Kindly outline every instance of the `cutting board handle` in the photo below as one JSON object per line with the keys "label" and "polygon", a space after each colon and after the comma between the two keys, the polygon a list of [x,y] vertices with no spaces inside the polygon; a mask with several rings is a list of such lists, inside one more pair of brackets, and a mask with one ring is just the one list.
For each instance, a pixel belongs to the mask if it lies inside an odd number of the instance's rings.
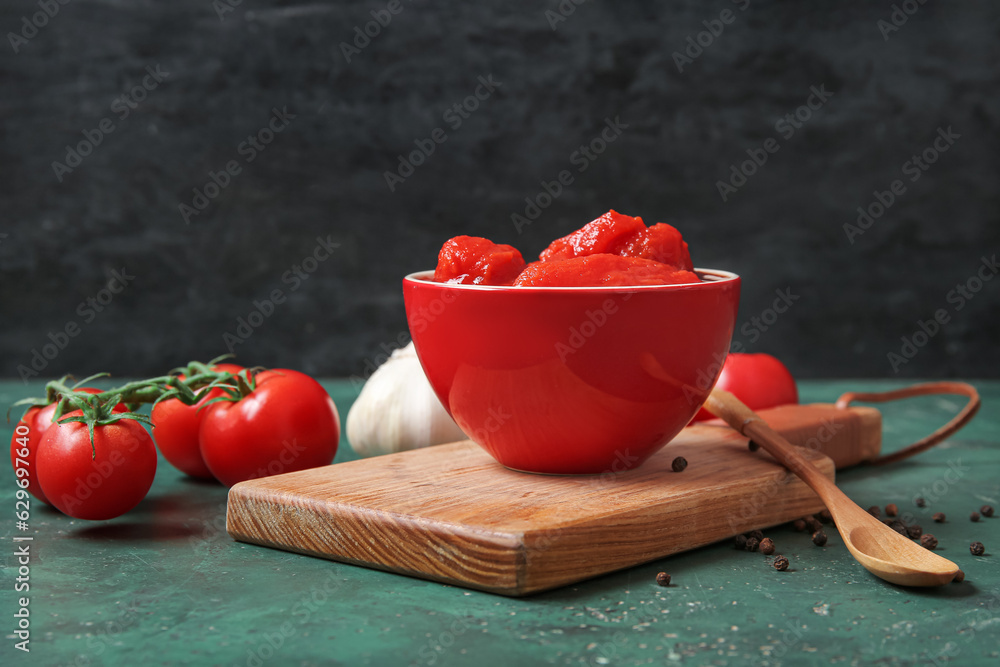
{"label": "cutting board handle", "polygon": [[946,424],[928,436],[895,452],[872,459],[866,462],[873,465],[882,465],[899,461],[924,451],[943,441],[965,426],[975,416],[981,405],[981,400],[977,391],[972,385],[961,382],[933,382],[914,385],[900,389],[884,392],[849,392],[842,395],[835,404],[838,409],[846,409],[855,401],[878,403],[887,402],[920,396],[937,395],[961,395],[969,399],[964,408]]}

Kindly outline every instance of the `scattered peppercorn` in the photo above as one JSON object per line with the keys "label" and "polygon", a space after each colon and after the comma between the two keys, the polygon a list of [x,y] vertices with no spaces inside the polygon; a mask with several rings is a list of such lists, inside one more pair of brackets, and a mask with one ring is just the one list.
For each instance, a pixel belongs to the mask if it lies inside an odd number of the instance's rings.
{"label": "scattered peppercorn", "polygon": [[798,519],[793,522],[793,527],[796,532],[803,532],[806,527],[806,521],[803,519]]}
{"label": "scattered peppercorn", "polygon": [[752,537],[758,540],[758,543],[765,538],[761,530],[753,530],[747,534],[748,538]]}
{"label": "scattered peppercorn", "polygon": [[934,522],[940,523],[944,523],[946,520],[946,516],[943,512],[939,512],[934,514],[932,518]]}
{"label": "scattered peppercorn", "polygon": [[932,550],[936,548],[938,544],[938,540],[931,534],[923,534],[920,539],[920,545],[928,549]]}
{"label": "scattered peppercorn", "polygon": [[669,586],[671,581],[671,575],[665,572],[661,572],[656,575],[656,583],[662,586]]}
{"label": "scattered peppercorn", "polygon": [[876,518],[881,518],[881,509],[877,506],[870,506],[867,511],[870,515]]}
{"label": "scattered peppercorn", "polygon": [[970,544],[970,553],[975,556],[982,556],[985,552],[985,547],[981,542],[977,541]]}
{"label": "scattered peppercorn", "polygon": [[749,537],[746,542],[746,550],[750,552],[754,552],[758,550],[759,545],[759,541],[754,537]]}
{"label": "scattered peppercorn", "polygon": [[907,529],[905,524],[901,521],[897,520],[894,520],[890,522],[889,526],[898,533],[905,536],[907,535]]}
{"label": "scattered peppercorn", "polygon": [[825,533],[821,531],[818,531],[812,535],[812,539],[813,543],[817,546],[824,546],[827,542],[827,537]]}
{"label": "scattered peppercorn", "polygon": [[886,505],[885,510],[886,515],[890,517],[896,517],[898,514],[898,508],[896,504],[892,503]]}
{"label": "scattered peppercorn", "polygon": [[813,517],[807,517],[806,520],[806,525],[807,529],[810,534],[817,532],[821,530],[821,526],[820,522]]}
{"label": "scattered peppercorn", "polygon": [[922,508],[926,506],[926,502],[924,498],[920,497],[918,497],[914,499],[914,504],[918,507]]}
{"label": "scattered peppercorn", "polygon": [[773,566],[776,570],[781,571],[786,571],[789,566],[789,562],[787,558],[780,555],[775,558],[773,562]]}
{"label": "scattered peppercorn", "polygon": [[681,472],[686,469],[688,463],[684,457],[676,457],[672,462],[672,468],[673,472]]}
{"label": "scattered peppercorn", "polygon": [[775,549],[775,545],[772,539],[768,538],[764,538],[759,544],[759,551],[766,555],[770,555],[774,553]]}
{"label": "scattered peppercorn", "polygon": [[965,578],[965,574],[962,570],[958,570],[953,579],[953,583],[959,583],[963,582]]}
{"label": "scattered peppercorn", "polygon": [[760,449],[760,445],[753,440],[752,439],[748,441],[748,445],[749,451],[754,452],[758,451]]}
{"label": "scattered peppercorn", "polygon": [[919,539],[922,535],[922,526],[915,524],[907,527],[907,535],[912,539]]}
{"label": "scattered peppercorn", "polygon": [[970,515],[970,521],[974,522],[978,522],[980,519],[980,514],[977,512],[973,511]]}
{"label": "scattered peppercorn", "polygon": [[831,513],[828,509],[824,509],[816,515],[819,520],[823,523],[828,524],[832,522],[833,518]]}
{"label": "scattered peppercorn", "polygon": [[985,505],[980,508],[980,513],[985,517],[993,517],[994,513],[993,507],[989,505]]}
{"label": "scattered peppercorn", "polygon": [[747,537],[742,534],[736,536],[734,540],[735,544],[735,548],[739,550],[746,550]]}

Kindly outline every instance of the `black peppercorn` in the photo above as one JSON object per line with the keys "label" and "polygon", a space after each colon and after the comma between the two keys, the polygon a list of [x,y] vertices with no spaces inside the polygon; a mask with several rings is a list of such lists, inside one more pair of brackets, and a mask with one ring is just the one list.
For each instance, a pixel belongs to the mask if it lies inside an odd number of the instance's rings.
{"label": "black peppercorn", "polygon": [[958,570],[953,579],[953,583],[959,583],[963,582],[965,578],[965,574],[962,570]]}
{"label": "black peppercorn", "polygon": [[932,550],[936,548],[938,544],[938,540],[931,534],[923,534],[920,539],[920,545],[928,549]]}
{"label": "black peppercorn", "polygon": [[973,511],[970,515],[970,521],[974,522],[978,522],[980,519],[980,514],[977,512]]}
{"label": "black peppercorn", "polygon": [[813,543],[817,546],[824,546],[827,542],[827,537],[825,533],[820,530],[812,535],[812,539]]}
{"label": "black peppercorn", "polygon": [[776,570],[781,571],[786,571],[789,566],[789,562],[787,558],[780,555],[775,558],[773,562],[773,566]]}
{"label": "black peppercorn", "polygon": [[982,556],[985,552],[985,547],[981,542],[977,541],[970,544],[970,553],[975,556]]}
{"label": "black peppercorn", "polygon": [[742,534],[736,536],[734,540],[735,544],[735,548],[739,550],[745,550],[747,541],[747,537]]}
{"label": "black peppercorn", "polygon": [[746,550],[750,552],[754,552],[758,550],[759,545],[759,541],[754,537],[749,537],[746,542]]}
{"label": "black peppercorn", "polygon": [[907,527],[907,535],[912,539],[919,539],[922,535],[922,526],[915,524]]}
{"label": "black peppercorn", "polygon": [[808,517],[806,520],[806,526],[809,533],[811,534],[821,530],[821,523],[813,517]]}
{"label": "black peppercorn", "polygon": [[907,527],[902,521],[894,520],[890,522],[889,526],[898,533],[905,536],[907,535]]}
{"label": "black peppercorn", "polygon": [[993,517],[994,513],[993,507],[989,505],[983,505],[980,509],[980,513],[985,517]]}
{"label": "black peppercorn", "polygon": [[870,515],[878,519],[881,518],[881,511],[879,506],[870,506],[867,511]]}
{"label": "black peppercorn", "polygon": [[759,548],[760,552],[766,555],[770,555],[774,553],[775,549],[775,545],[772,539],[768,538],[764,538],[759,544]]}
{"label": "black peppercorn", "polygon": [[827,524],[831,523],[833,519],[831,512],[827,509],[824,509],[815,516],[823,523]]}
{"label": "black peppercorn", "polygon": [[793,522],[793,527],[796,532],[803,532],[806,527],[806,521],[803,519],[798,519]]}
{"label": "black peppercorn", "polygon": [[944,523],[946,520],[946,516],[943,512],[939,512],[934,514],[932,518],[934,522],[940,523]]}
{"label": "black peppercorn", "polygon": [[684,457],[676,457],[672,462],[672,468],[673,472],[681,472],[686,469],[688,463]]}
{"label": "black peppercorn", "polygon": [[924,498],[920,497],[918,497],[914,499],[914,504],[918,507],[922,508],[926,506],[926,502]]}
{"label": "black peppercorn", "polygon": [[752,537],[758,540],[758,543],[765,538],[761,530],[753,530],[747,534],[748,538]]}
{"label": "black peppercorn", "polygon": [[665,587],[670,585],[671,579],[671,575],[665,572],[661,572],[656,575],[656,583],[661,586]]}
{"label": "black peppercorn", "polygon": [[886,515],[890,517],[896,517],[898,513],[898,508],[896,504],[892,503],[886,505],[885,510]]}
{"label": "black peppercorn", "polygon": [[754,452],[758,451],[760,449],[760,445],[751,439],[751,440],[748,441],[748,445],[749,451]]}

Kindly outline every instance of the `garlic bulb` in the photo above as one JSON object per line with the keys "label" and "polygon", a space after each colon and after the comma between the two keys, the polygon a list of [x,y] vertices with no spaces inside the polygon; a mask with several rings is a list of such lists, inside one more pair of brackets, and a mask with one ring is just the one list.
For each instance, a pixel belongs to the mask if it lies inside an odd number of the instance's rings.
{"label": "garlic bulb", "polygon": [[446,411],[431,387],[416,355],[413,342],[405,347],[394,351],[389,359],[371,375],[349,412],[346,424],[346,433],[351,446],[361,457],[367,457],[414,449],[466,439],[465,435]]}

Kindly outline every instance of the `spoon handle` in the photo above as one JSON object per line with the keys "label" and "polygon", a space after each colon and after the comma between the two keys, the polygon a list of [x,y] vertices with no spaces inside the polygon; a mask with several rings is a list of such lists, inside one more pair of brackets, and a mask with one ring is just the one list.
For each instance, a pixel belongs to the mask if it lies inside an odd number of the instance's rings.
{"label": "spoon handle", "polygon": [[705,409],[727,422],[730,426],[762,447],[783,465],[806,482],[820,497],[829,508],[835,497],[840,505],[845,501],[856,507],[860,513],[864,511],[854,503],[832,482],[826,477],[791,444],[782,436],[770,428],[766,422],[731,393],[720,389],[714,389],[704,405]]}

